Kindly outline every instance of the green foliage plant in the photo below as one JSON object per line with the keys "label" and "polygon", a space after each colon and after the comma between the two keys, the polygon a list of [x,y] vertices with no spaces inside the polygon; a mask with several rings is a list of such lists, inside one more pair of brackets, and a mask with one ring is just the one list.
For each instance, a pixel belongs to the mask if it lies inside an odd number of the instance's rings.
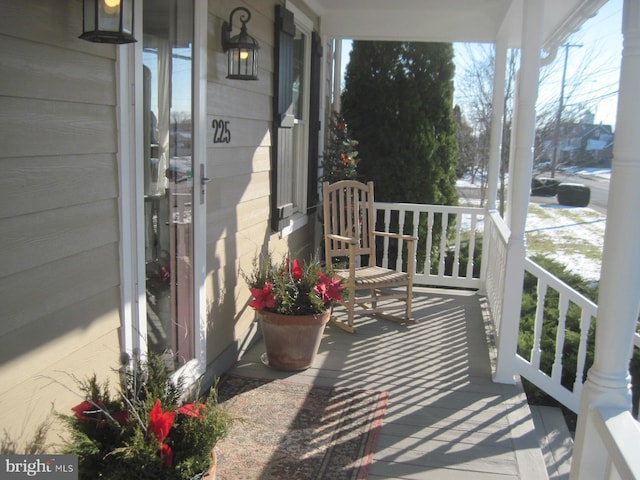
{"label": "green foliage plant", "polygon": [[85,400],[73,408],[73,414],[58,414],[69,432],[62,449],[63,453],[79,455],[79,479],[131,480],[144,479],[173,480],[197,478],[210,467],[212,450],[216,443],[227,435],[232,420],[227,412],[217,402],[216,389],[212,388],[204,398],[191,401],[185,399],[188,393],[182,378],[175,379],[162,356],[151,353],[145,360],[138,359],[120,369],[120,386],[114,392],[107,381],[101,383],[95,375],[85,380],[75,379]]}
{"label": "green foliage plant", "polygon": [[329,122],[328,135],[328,140],[323,155],[322,165],[323,171],[322,180],[332,183],[342,180],[356,180],[358,175],[357,168],[359,161],[357,147],[359,142],[350,137],[348,126],[341,114],[335,110],[332,110]]}
{"label": "green foliage plant", "polygon": [[343,300],[342,291],[344,287],[341,279],[335,276],[331,267],[323,267],[317,257],[312,257],[302,262],[296,259],[291,262],[289,258],[285,257],[279,262],[273,262],[271,254],[253,258],[253,272],[242,274],[248,285],[253,297],[249,305],[257,311],[269,311],[287,315],[311,315],[323,313]]}

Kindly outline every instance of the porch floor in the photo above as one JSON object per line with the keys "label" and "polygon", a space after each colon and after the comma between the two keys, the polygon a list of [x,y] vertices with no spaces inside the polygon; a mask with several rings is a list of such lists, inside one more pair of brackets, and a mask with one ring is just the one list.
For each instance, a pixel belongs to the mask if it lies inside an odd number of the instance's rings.
{"label": "porch floor", "polygon": [[265,367],[259,359],[265,348],[261,341],[248,350],[231,371],[236,374],[264,378],[286,378],[293,381],[325,386],[341,386],[389,392],[389,401],[377,447],[369,474],[370,479],[536,479],[547,479],[547,472],[535,432],[530,410],[521,386],[494,384],[491,379],[492,354],[485,330],[484,299],[473,292],[416,287],[414,297],[414,316],[420,323],[406,326],[367,317],[356,317],[357,334],[350,334],[329,323],[313,367],[301,372],[282,372]]}

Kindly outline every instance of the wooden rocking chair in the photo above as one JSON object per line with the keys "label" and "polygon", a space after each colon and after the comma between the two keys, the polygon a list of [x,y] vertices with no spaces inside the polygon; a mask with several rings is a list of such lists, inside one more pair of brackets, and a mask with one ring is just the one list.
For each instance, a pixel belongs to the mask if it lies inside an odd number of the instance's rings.
{"label": "wooden rocking chair", "polygon": [[[412,318],[412,290],[415,267],[415,237],[407,235],[374,231],[375,227],[373,182],[364,183],[348,180],[331,183],[323,182],[323,211],[325,254],[326,265],[333,265],[336,257],[347,260],[346,268],[334,268],[336,275],[345,280],[346,299],[343,304],[347,312],[347,322],[341,321],[332,315],[332,323],[347,331],[354,333],[353,320],[356,306],[361,307],[358,315],[372,314],[390,320],[402,323],[416,323]],[[407,246],[407,272],[376,266],[376,236],[384,236],[397,239],[399,255],[404,242]],[[387,313],[390,305],[388,300],[392,301],[391,306],[397,308],[398,301],[404,303],[404,315]],[[359,262],[368,262],[368,266],[360,266]]]}

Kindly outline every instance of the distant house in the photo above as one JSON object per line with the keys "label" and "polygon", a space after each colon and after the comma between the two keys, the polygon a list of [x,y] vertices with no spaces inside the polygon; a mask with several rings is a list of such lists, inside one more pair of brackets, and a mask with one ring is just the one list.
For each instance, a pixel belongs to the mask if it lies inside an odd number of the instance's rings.
{"label": "distant house", "polygon": [[[611,125],[593,124],[593,115],[587,112],[579,123],[567,122],[561,124],[558,141],[557,160],[558,165],[567,164],[586,167],[595,166],[610,167],[613,156],[613,150],[614,134]],[[553,138],[547,138],[544,142],[545,147],[541,158],[549,159],[553,158],[554,142]]]}

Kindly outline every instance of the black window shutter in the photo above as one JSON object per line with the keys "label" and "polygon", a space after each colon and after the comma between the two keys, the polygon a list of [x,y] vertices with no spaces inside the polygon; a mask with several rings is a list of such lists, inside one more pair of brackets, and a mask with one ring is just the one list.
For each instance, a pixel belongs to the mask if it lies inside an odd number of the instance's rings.
{"label": "black window shutter", "polygon": [[294,14],[280,5],[275,5],[274,50],[274,88],[273,103],[274,127],[272,131],[271,178],[271,229],[278,232],[281,227],[281,222],[286,215],[286,210],[278,196],[279,169],[280,159],[287,148],[286,141],[291,138],[289,129],[293,126],[293,116],[290,112],[293,96],[293,62],[294,58],[293,43],[295,33]]}
{"label": "black window shutter", "polygon": [[317,33],[313,31],[311,41],[310,86],[309,134],[308,169],[307,204],[308,213],[317,206],[319,201],[318,191],[319,134],[321,125],[320,116],[320,96],[322,49],[322,39]]}

